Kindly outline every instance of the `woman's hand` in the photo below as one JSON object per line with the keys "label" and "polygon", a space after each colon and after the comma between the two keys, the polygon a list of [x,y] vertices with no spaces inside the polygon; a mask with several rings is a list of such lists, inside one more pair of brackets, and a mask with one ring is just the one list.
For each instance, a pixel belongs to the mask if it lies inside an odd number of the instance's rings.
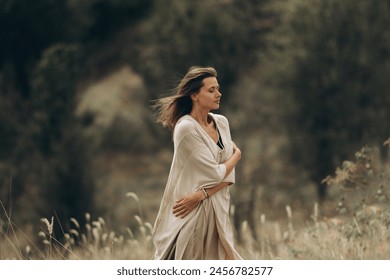
{"label": "woman's hand", "polygon": [[192,212],[205,197],[202,191],[199,191],[192,193],[183,197],[176,201],[176,202],[173,207],[173,214],[177,217],[179,217],[183,219],[185,217]]}

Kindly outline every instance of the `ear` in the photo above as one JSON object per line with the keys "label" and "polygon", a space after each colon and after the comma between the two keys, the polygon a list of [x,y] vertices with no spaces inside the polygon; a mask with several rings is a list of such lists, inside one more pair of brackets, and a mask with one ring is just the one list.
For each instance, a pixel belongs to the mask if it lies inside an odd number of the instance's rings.
{"label": "ear", "polygon": [[197,102],[198,100],[198,95],[197,97],[198,93],[193,93],[192,95],[191,93],[191,98],[193,102]]}

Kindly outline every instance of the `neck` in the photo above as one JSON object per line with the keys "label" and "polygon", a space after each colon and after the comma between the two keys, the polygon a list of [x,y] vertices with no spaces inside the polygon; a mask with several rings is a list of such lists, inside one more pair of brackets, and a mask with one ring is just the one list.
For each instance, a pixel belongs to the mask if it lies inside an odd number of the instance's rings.
{"label": "neck", "polygon": [[200,125],[207,126],[208,124],[208,115],[209,111],[201,110],[198,109],[193,107],[193,108],[190,113],[190,114]]}

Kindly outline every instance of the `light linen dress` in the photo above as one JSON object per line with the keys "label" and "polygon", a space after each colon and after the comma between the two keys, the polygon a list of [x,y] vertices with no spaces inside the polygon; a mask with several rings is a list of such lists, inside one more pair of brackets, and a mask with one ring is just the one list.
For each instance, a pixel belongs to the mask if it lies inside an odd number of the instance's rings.
{"label": "light linen dress", "polygon": [[183,219],[174,216],[172,212],[175,201],[186,195],[204,188],[213,187],[222,182],[235,183],[235,170],[226,175],[226,167],[223,163],[233,154],[233,148],[228,121],[223,115],[209,114],[214,120],[224,145],[222,150],[192,116],[186,115],[180,118],[174,130],[174,155],[167,183],[153,230],[153,240],[156,249],[154,259],[242,259],[234,247],[234,238],[229,216],[230,196],[228,187],[224,188],[207,199],[203,200],[192,212]]}

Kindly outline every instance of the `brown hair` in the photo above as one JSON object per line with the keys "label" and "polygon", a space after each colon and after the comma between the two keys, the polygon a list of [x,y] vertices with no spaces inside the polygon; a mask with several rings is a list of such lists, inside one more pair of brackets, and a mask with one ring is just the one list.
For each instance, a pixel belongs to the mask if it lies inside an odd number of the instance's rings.
{"label": "brown hair", "polygon": [[178,120],[183,116],[190,113],[192,109],[192,102],[191,95],[199,92],[200,88],[204,85],[203,80],[208,77],[217,77],[217,73],[215,69],[211,67],[202,67],[194,66],[189,69],[187,73],[178,85],[174,91],[173,95],[159,99],[158,99],[153,107],[157,110],[157,122],[162,124],[163,126],[173,130]]}

